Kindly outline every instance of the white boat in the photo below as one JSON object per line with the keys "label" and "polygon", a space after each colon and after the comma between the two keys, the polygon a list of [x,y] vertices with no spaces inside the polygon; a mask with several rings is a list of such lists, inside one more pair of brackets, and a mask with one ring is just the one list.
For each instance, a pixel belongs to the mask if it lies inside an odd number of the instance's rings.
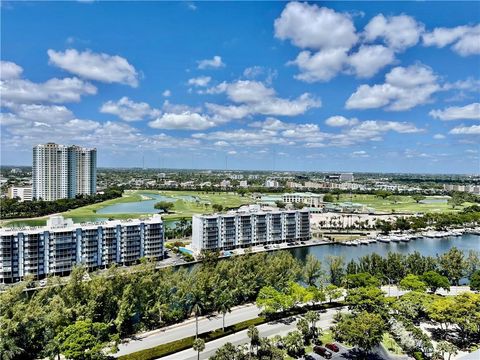
{"label": "white boat", "polygon": [[378,236],[377,239],[379,242],[388,243],[391,241],[389,237],[385,236]]}
{"label": "white boat", "polygon": [[395,236],[393,235],[389,238],[391,238],[391,241],[395,242],[399,242],[401,241],[401,237],[399,236]]}

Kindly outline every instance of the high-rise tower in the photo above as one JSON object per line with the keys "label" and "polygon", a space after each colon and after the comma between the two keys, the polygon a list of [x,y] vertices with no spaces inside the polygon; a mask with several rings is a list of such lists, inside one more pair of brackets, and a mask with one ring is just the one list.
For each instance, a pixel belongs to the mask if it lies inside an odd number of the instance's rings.
{"label": "high-rise tower", "polygon": [[32,170],[33,184],[33,198],[49,201],[65,198],[73,198],[78,194],[90,195],[96,193],[96,149],[83,148],[78,146],[68,146],[51,143],[36,145],[33,149],[33,166]]}

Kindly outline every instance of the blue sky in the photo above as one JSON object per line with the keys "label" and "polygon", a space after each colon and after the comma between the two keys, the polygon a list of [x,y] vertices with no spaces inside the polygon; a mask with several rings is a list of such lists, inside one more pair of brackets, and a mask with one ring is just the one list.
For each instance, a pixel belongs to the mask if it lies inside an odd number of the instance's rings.
{"label": "blue sky", "polygon": [[98,147],[98,166],[125,167],[141,166],[143,156],[147,167],[196,168],[225,168],[226,162],[229,169],[409,172],[436,173],[473,173],[479,171],[480,131],[480,2],[324,2],[318,3],[280,2],[1,2],[1,51],[1,163],[31,165],[31,146],[49,141]]}

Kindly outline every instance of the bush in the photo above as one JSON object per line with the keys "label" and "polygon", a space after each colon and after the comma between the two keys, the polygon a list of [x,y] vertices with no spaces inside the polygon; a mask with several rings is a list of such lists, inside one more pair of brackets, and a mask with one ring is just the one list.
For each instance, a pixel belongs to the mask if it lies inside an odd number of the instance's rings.
{"label": "bush", "polygon": [[419,360],[423,360],[425,359],[424,355],[420,352],[414,352],[413,355],[414,359]]}
{"label": "bush", "polygon": [[[121,356],[117,359],[122,360],[150,360],[169,355],[192,347],[195,337],[191,336],[183,339],[160,345],[151,349],[147,349]],[[208,342],[246,329],[252,325],[259,325],[267,321],[265,317],[257,317],[257,318],[238,323],[234,325],[225,328],[225,331],[218,329],[211,332],[203,333],[198,336],[206,342]]]}

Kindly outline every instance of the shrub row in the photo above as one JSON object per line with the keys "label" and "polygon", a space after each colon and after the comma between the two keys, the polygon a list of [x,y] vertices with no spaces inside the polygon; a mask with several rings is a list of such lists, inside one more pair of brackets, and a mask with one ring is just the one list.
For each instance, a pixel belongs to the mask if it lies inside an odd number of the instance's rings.
{"label": "shrub row", "polygon": [[[122,360],[150,360],[169,355],[192,347],[195,337],[191,336],[192,337],[185,338],[157,346],[153,348],[147,349],[121,356],[117,359]],[[256,318],[238,323],[231,326],[226,327],[225,330],[219,329],[213,331],[200,334],[199,337],[208,342],[222,337],[227,336],[246,329],[251,325],[255,325],[256,326],[264,323],[267,321],[265,317],[261,316]]]}

